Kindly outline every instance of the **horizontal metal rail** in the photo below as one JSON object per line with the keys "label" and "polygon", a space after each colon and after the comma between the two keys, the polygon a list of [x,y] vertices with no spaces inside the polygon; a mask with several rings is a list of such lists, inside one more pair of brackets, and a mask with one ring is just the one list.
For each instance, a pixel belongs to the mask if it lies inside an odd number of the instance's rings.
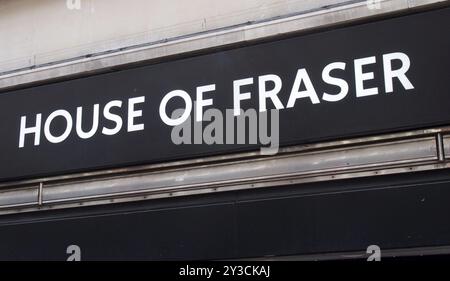
{"label": "horizontal metal rail", "polygon": [[[288,256],[269,256],[254,258],[228,260],[231,261],[311,261],[344,260],[358,259],[361,260],[367,260],[370,254],[366,253],[366,251],[356,251],[352,252],[323,253],[319,254],[296,255]],[[420,247],[396,249],[381,249],[381,262],[384,259],[394,259],[402,260],[402,258],[413,257],[421,257],[445,255],[450,255],[450,247],[446,246],[430,246],[428,247]]]}
{"label": "horizontal metal rail", "polygon": [[242,153],[149,165],[131,167],[14,182],[4,183],[0,186],[0,214],[73,207],[77,206],[115,203],[178,196],[287,185],[301,183],[400,173],[424,170],[442,169],[450,167],[450,126],[391,134],[282,148],[278,154],[273,156],[264,156],[257,152]]}

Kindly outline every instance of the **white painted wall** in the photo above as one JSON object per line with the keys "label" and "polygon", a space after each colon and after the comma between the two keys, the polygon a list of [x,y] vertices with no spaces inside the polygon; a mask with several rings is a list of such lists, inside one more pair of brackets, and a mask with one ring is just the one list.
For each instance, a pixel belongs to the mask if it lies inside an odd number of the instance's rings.
{"label": "white painted wall", "polygon": [[81,9],[69,9],[65,0],[0,0],[0,73],[20,68],[43,64],[138,44],[150,42],[244,23],[250,21],[257,21],[318,8],[328,5],[346,2],[349,0],[81,0]]}

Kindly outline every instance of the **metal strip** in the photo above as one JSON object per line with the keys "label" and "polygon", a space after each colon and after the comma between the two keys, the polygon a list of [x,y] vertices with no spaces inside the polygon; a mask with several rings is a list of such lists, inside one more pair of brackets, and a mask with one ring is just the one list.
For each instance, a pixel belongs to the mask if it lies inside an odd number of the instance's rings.
{"label": "metal strip", "polygon": [[[120,173],[115,173],[111,170],[86,177],[70,177],[66,180],[60,177],[46,181],[41,179],[33,188],[19,188],[15,182],[15,189],[5,189],[0,192],[0,214],[37,210],[132,201],[177,196],[182,196],[236,190],[278,186],[309,182],[409,172],[413,171],[450,168],[450,162],[439,161],[438,134],[450,134],[450,128],[443,127],[392,134],[317,144],[283,148],[276,156],[263,156],[256,152],[221,156],[204,159],[199,159],[124,169],[119,169]],[[447,155],[450,150],[450,135],[443,138]]]}
{"label": "metal strip", "polygon": [[[5,188],[13,188],[31,184],[38,184],[41,182],[51,182],[62,181],[79,180],[85,178],[92,178],[122,176],[125,174],[147,172],[153,170],[157,170],[175,168],[190,167],[194,165],[198,165],[237,160],[252,159],[256,157],[261,157],[260,151],[255,151],[251,152],[236,153],[185,160],[160,163],[154,164],[104,170],[47,177],[9,182],[0,183],[0,189]],[[435,136],[436,133],[450,133],[450,126],[448,127],[442,127],[387,134],[349,139],[294,146],[280,148],[279,154],[313,151],[317,151],[334,148],[341,148],[374,143],[378,143],[420,137]]]}
{"label": "metal strip", "polygon": [[422,164],[402,167],[398,167],[386,168],[378,170],[368,171],[358,171],[347,173],[331,175],[316,175],[308,177],[291,179],[282,179],[257,183],[249,183],[238,186],[226,186],[215,188],[192,189],[186,191],[182,190],[167,192],[162,191],[160,192],[143,193],[139,194],[115,197],[84,198],[84,200],[75,201],[59,202],[51,204],[46,204],[36,207],[32,206],[28,207],[0,209],[0,215],[37,211],[52,210],[85,206],[93,206],[107,204],[132,202],[144,200],[148,200],[181,196],[188,196],[211,193],[247,189],[261,188],[277,186],[283,186],[295,184],[335,180],[364,177],[405,173],[421,171],[426,171],[440,169],[446,169],[450,168],[449,162],[439,164],[427,163]]}
{"label": "metal strip", "polygon": [[443,138],[441,133],[438,133],[436,136],[437,147],[438,151],[438,157],[439,161],[444,161],[445,159],[444,147]]}
{"label": "metal strip", "polygon": [[43,182],[39,183],[38,196],[38,205],[42,205],[43,203],[43,183],[41,183]]}
{"label": "metal strip", "polygon": [[450,159],[450,135],[445,135],[444,133],[442,137],[443,145],[443,150],[445,160]]}
{"label": "metal strip", "polygon": [[[239,261],[314,261],[335,260],[358,259],[367,259],[369,255],[364,251],[355,251],[353,252],[341,252],[333,253],[313,254],[303,255],[281,256],[270,256],[254,258],[240,259],[235,259],[234,261],[238,260]],[[381,249],[381,261],[383,261],[383,258],[399,258],[400,261],[402,257],[420,256],[449,255],[450,253],[450,246],[431,246],[429,247],[420,247],[397,249]]]}
{"label": "metal strip", "polygon": [[22,188],[20,189],[8,190],[0,191],[0,210],[6,208],[20,208],[25,207],[36,206],[38,202],[37,203],[38,193],[38,189],[35,187]]}
{"label": "metal strip", "polygon": [[249,160],[207,165],[186,168],[152,172],[135,176],[129,176],[110,179],[73,182],[60,184],[48,184],[43,191],[43,204],[90,199],[102,197],[120,196],[166,191],[164,192],[205,188],[210,189],[225,186],[245,184],[249,182],[254,183],[265,181],[316,175],[336,174],[356,170],[372,169],[396,165],[408,165],[432,161],[437,161],[437,149],[434,137],[418,139],[398,141],[385,144],[376,144],[344,149],[333,149],[324,151],[301,153]]}

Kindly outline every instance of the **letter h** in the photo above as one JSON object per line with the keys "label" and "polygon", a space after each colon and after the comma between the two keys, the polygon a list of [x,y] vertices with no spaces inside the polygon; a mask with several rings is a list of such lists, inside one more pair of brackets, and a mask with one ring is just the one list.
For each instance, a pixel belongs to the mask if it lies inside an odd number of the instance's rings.
{"label": "letter h", "polygon": [[36,125],[33,127],[26,127],[26,116],[22,116],[21,119],[20,127],[19,148],[20,148],[24,147],[25,137],[26,134],[34,134],[34,145],[37,146],[40,144],[40,139],[41,123],[42,115],[37,113],[36,118]]}

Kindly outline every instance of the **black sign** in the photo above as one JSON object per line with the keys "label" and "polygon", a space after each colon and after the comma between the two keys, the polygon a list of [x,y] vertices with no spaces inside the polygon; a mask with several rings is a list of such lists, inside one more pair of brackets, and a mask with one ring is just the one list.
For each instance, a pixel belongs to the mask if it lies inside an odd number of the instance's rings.
{"label": "black sign", "polygon": [[[0,97],[0,156],[0,180],[7,180],[181,159],[246,150],[257,149],[261,146],[281,146],[446,124],[450,124],[450,84],[448,80],[450,65],[450,40],[445,31],[450,24],[450,8],[432,11],[266,43],[183,59],[140,67],[3,93]],[[272,112],[265,118],[259,117],[257,126],[251,122],[253,114]],[[244,120],[244,137],[239,131],[243,124],[238,120]],[[182,110],[173,116],[174,109]]]}

